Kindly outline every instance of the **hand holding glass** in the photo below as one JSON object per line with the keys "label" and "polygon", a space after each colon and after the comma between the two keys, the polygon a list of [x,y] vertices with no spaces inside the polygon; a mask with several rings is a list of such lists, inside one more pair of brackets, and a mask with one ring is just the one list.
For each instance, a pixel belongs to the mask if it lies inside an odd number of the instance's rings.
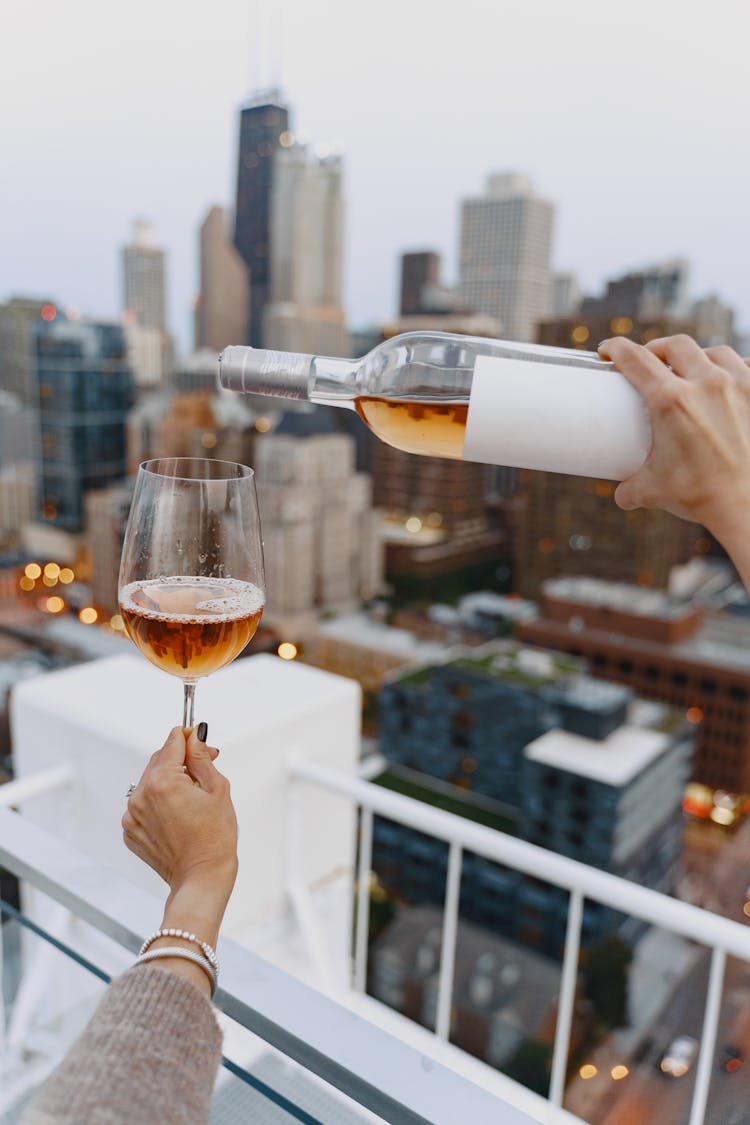
{"label": "hand holding glass", "polygon": [[140,466],[125,535],[119,579],[119,607],[129,636],[147,659],[161,669],[184,680],[183,727],[193,727],[195,681],[229,664],[245,647],[258,628],[265,602],[262,544],[254,474],[250,468],[235,463],[196,458],[171,458],[148,461]]}

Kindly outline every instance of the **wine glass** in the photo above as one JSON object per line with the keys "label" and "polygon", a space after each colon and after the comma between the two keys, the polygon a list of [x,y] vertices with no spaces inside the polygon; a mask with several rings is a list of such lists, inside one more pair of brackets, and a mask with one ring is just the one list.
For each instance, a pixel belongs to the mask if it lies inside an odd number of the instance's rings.
{"label": "wine glass", "polygon": [[183,727],[193,727],[195,682],[230,663],[249,643],[260,622],[265,602],[262,542],[253,469],[235,463],[203,458],[163,458],[144,462],[139,468],[125,535],[119,577],[119,605],[128,635],[145,657],[159,668],[182,679],[184,686]]}

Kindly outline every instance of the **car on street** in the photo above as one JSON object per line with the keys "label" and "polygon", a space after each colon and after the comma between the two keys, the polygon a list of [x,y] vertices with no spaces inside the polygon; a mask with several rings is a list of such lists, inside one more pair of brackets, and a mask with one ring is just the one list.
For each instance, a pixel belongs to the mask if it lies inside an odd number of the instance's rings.
{"label": "car on street", "polygon": [[681,1035],[674,1039],[663,1054],[658,1067],[662,1073],[674,1078],[679,1078],[688,1073],[697,1054],[699,1044],[696,1038],[686,1035]]}
{"label": "car on street", "polygon": [[719,1053],[718,1065],[720,1070],[729,1073],[733,1073],[740,1069],[744,1062],[743,1054],[739,1047],[732,1044],[724,1044]]}

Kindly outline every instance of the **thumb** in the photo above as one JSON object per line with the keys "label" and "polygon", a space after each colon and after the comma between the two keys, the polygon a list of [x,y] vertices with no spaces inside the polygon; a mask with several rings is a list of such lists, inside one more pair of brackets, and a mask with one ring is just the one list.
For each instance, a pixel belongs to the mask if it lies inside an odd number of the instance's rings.
{"label": "thumb", "polygon": [[636,491],[632,486],[629,480],[619,483],[614,492],[614,498],[615,502],[619,508],[625,511],[634,510],[641,506],[636,495]]}
{"label": "thumb", "polygon": [[218,755],[218,750],[205,744],[198,739],[196,728],[190,731],[186,746],[185,762],[189,775],[205,789],[210,789],[217,776],[217,772],[212,762]]}

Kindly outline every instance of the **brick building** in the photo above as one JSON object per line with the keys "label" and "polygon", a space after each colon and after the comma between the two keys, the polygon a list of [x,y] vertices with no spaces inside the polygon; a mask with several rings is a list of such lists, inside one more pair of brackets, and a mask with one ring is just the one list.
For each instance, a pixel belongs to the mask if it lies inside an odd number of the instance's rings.
{"label": "brick building", "polygon": [[750,620],[727,612],[702,614],[689,605],[673,605],[666,594],[578,578],[561,578],[544,584],[538,619],[520,622],[515,631],[519,640],[585,658],[594,676],[628,685],[643,697],[663,700],[684,709],[697,728],[693,778],[713,789],[724,789],[738,794],[750,791]]}

